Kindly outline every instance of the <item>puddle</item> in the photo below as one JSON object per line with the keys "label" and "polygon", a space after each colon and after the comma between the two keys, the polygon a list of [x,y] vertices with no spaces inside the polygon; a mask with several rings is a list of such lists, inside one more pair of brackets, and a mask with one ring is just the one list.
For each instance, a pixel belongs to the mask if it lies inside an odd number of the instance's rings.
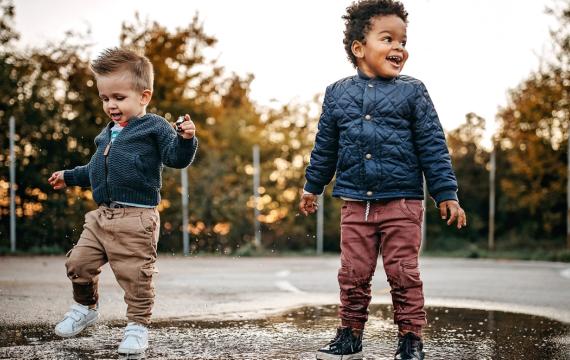
{"label": "puddle", "polygon": [[[300,308],[262,320],[213,322],[209,321],[193,321],[157,322],[151,326],[150,345],[145,359],[191,359],[195,360],[266,359],[314,359],[314,351],[333,337],[337,323],[337,306]],[[430,324],[424,334],[426,359],[451,360],[541,359],[558,360],[570,360],[570,325],[540,317],[493,311],[437,308],[427,308]],[[87,330],[77,337],[64,340],[54,335],[52,324],[21,328],[9,327],[0,327],[0,359],[119,359],[116,349],[121,339],[124,322],[103,322]],[[396,328],[391,319],[391,306],[373,305],[370,309],[370,317],[364,337],[364,347],[365,359],[393,359]]]}

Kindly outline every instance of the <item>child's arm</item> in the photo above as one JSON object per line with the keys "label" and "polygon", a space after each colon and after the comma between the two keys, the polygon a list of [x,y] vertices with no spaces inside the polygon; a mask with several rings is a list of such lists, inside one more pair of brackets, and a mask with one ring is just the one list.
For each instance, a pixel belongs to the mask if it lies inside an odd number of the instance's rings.
{"label": "child's arm", "polygon": [[324,99],[321,114],[318,125],[318,131],[316,135],[315,142],[310,158],[310,162],[306,169],[306,183],[304,187],[305,192],[313,194],[321,194],[325,186],[330,183],[336,171],[336,166],[338,154],[338,150],[339,134],[336,120],[332,115],[333,106],[328,87]]}
{"label": "child's arm", "polygon": [[89,168],[91,161],[86,165],[78,166],[71,170],[66,170],[62,171],[64,180],[66,186],[71,186],[90,187],[91,185],[89,175]]}
{"label": "child's arm", "polygon": [[79,166],[71,170],[63,170],[57,171],[52,174],[48,180],[48,183],[56,190],[62,189],[68,186],[76,186],[87,187],[91,186],[89,176],[89,167],[90,163],[86,164],[88,165]]}
{"label": "child's arm", "polygon": [[457,181],[451,165],[451,160],[445,140],[445,136],[436,111],[424,83],[417,84],[414,108],[415,121],[413,128],[414,135],[413,137],[419,160],[427,182],[429,192],[432,196],[440,210],[441,218],[445,220],[449,210],[450,216],[446,224],[450,225],[457,220],[457,228],[466,227],[467,222],[465,213],[459,204],[457,196]]}
{"label": "child's arm", "polygon": [[164,165],[175,168],[184,168],[190,165],[194,160],[198,145],[198,140],[195,135],[197,129],[187,113],[185,116],[186,121],[181,124],[182,131],[179,136],[171,125],[164,121],[159,124],[158,138],[159,148],[161,159]]}
{"label": "child's arm", "polygon": [[339,135],[336,121],[332,115],[333,106],[329,88],[327,88],[323,101],[322,110],[318,125],[318,131],[316,135],[315,144],[311,153],[310,162],[306,169],[306,182],[299,206],[300,211],[306,216],[313,213],[317,210],[317,196],[323,192],[324,188],[332,179],[336,171],[336,166],[338,154],[338,139]]}

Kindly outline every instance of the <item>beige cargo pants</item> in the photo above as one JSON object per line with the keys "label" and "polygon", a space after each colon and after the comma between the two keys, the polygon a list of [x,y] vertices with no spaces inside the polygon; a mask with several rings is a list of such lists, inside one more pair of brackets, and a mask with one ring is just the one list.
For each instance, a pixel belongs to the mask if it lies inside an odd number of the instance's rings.
{"label": "beige cargo pants", "polygon": [[98,281],[102,266],[108,261],[119,284],[125,292],[124,299],[127,305],[127,318],[131,321],[149,325],[155,294],[152,279],[153,275],[156,271],[155,265],[160,224],[159,212],[154,208],[150,209],[144,208],[130,207],[113,209],[101,205],[99,208],[86,214],[84,228],[78,242],[68,254],[68,258],[66,263],[67,275],[72,282],[74,301],[84,305],[92,305],[98,303]]}

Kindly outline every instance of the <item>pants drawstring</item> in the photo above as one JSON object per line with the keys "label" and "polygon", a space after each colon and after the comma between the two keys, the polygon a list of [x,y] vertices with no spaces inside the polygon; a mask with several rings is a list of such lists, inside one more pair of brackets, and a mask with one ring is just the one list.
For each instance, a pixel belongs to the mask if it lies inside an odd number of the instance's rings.
{"label": "pants drawstring", "polygon": [[365,222],[367,222],[368,217],[370,210],[370,201],[367,201],[366,203],[365,218]]}

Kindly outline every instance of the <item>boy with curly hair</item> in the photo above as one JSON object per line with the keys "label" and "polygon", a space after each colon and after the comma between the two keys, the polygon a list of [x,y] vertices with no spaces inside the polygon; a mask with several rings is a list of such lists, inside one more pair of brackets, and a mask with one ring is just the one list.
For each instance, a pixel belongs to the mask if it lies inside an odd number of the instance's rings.
{"label": "boy with curly hair", "polygon": [[161,175],[164,165],[176,168],[185,168],[193,161],[198,145],[195,126],[187,114],[177,133],[165,119],[157,115],[146,112],[146,108],[152,97],[154,76],[152,64],[147,58],[129,50],[114,48],[105,50],[91,65],[104,112],[111,120],[95,139],[96,150],[88,164],[69,170],[54,172],[48,180],[55,190],[71,186],[92,187],[93,198],[99,207],[85,215],[83,230],[77,243],[67,255],[66,269],[73,286],[73,295],[75,302],[55,328],[56,334],[63,337],[75,336],[87,327],[94,324],[98,317],[98,280],[102,265],[108,262],[125,294],[128,321],[123,339],[118,349],[119,353],[129,355],[142,355],[148,346],[148,329],[155,295],[152,277],[157,272],[155,265],[160,227],[160,218],[156,207],[160,201]]}
{"label": "boy with curly hair", "polygon": [[418,264],[423,213],[423,178],[425,174],[429,192],[439,208],[441,217],[450,225],[456,221],[458,230],[467,224],[466,214],[457,202],[457,184],[441,125],[425,86],[417,79],[400,74],[408,56],[406,48],[408,14],[400,2],[392,0],[364,0],[351,4],[343,18],[346,24],[344,43],[348,58],[357,69],[357,75],[340,80],[327,87],[315,142],[306,172],[306,181],[299,207],[304,216],[316,212],[317,197],[337,173],[333,196],[344,199],[341,214],[341,264],[338,274],[341,304],[339,310],[340,326],[334,339],[317,351],[317,359],[362,359],[362,337],[371,298],[371,282],[380,252],[391,291],[395,322],[398,326],[398,342],[395,359],[424,359],[422,329],[426,324],[423,290]]}

